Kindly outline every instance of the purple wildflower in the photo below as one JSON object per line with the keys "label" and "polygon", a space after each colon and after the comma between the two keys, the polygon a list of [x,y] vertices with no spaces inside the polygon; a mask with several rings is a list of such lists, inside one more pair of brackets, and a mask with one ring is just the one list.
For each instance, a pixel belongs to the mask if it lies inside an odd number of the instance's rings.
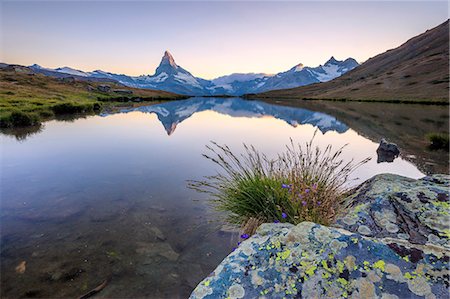
{"label": "purple wildflower", "polygon": [[290,185],[286,184],[282,184],[282,188],[285,189],[290,189]]}
{"label": "purple wildflower", "polygon": [[316,183],[314,184],[313,184],[312,188],[314,191],[317,190],[317,186],[318,187]]}
{"label": "purple wildflower", "polygon": [[283,212],[282,214],[282,218],[285,219],[287,218],[287,214]]}
{"label": "purple wildflower", "polygon": [[281,221],[277,220],[274,220],[274,223],[279,223]]}
{"label": "purple wildflower", "polygon": [[243,239],[248,239],[249,237],[249,235],[247,234],[242,234],[241,237]]}
{"label": "purple wildflower", "polygon": [[307,188],[306,190],[305,188],[305,192],[308,193],[310,192],[310,189]]}
{"label": "purple wildflower", "polygon": [[237,245],[240,245],[241,243],[242,242],[238,242]]}
{"label": "purple wildflower", "polygon": [[321,205],[321,201],[318,201],[318,205],[320,206]]}
{"label": "purple wildflower", "polygon": [[305,206],[306,206],[307,202],[306,204],[306,201],[302,201],[302,205]]}

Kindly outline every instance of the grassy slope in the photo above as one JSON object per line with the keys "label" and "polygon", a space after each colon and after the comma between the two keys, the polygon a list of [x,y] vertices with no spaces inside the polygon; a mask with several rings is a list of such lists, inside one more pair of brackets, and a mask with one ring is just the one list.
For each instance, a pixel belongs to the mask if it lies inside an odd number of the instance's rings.
{"label": "grassy slope", "polygon": [[411,39],[399,47],[373,57],[358,67],[342,76],[328,82],[309,85],[291,89],[271,91],[254,95],[248,95],[249,98],[268,98],[283,99],[287,101],[302,99],[337,99],[371,101],[400,102],[432,102],[448,103],[449,95],[449,24],[447,20],[446,22],[422,34]]}
{"label": "grassy slope", "polygon": [[[7,120],[13,111],[18,111],[26,113],[38,118],[38,120],[45,120],[53,117],[55,113],[59,113],[55,106],[63,104],[79,107],[79,109],[71,109],[76,111],[88,112],[97,107],[108,107],[127,100],[171,100],[185,98],[169,92],[144,89],[129,88],[113,82],[108,83],[100,82],[91,82],[83,80],[64,80],[37,74],[27,67],[9,65],[5,67],[0,68],[0,119]],[[110,86],[112,90],[130,90],[133,94],[123,94],[111,91],[109,92],[102,92],[98,91],[97,86],[106,84]]]}

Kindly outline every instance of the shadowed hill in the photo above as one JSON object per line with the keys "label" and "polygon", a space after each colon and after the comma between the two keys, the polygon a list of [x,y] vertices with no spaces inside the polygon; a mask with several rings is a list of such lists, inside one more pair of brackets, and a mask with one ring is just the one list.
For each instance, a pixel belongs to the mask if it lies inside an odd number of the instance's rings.
{"label": "shadowed hill", "polygon": [[389,50],[370,59],[356,68],[340,77],[328,82],[314,84],[296,88],[265,92],[265,93],[247,95],[248,98],[304,99],[337,99],[375,101],[421,101],[448,102],[449,94],[449,21],[446,22],[411,39],[397,48]]}

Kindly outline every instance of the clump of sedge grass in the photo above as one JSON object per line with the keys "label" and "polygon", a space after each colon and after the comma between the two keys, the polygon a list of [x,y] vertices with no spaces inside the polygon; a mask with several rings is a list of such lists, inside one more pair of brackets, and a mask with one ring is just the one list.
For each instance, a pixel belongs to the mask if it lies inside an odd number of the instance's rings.
{"label": "clump of sedge grass", "polygon": [[314,137],[304,145],[296,144],[292,141],[286,147],[285,151],[281,153],[274,159],[270,159],[265,155],[252,146],[244,145],[245,152],[240,155],[234,154],[228,146],[215,143],[207,146],[208,153],[202,155],[221,168],[217,175],[207,176],[201,181],[190,181],[188,186],[192,189],[210,194],[212,203],[217,210],[226,212],[229,222],[240,225],[246,234],[251,234],[261,222],[289,222],[295,224],[305,221],[310,221],[326,225],[333,222],[341,207],[342,200],[347,189],[346,184],[351,173],[358,167],[369,161],[370,157],[357,163],[352,160],[346,163],[341,157],[344,146],[333,152],[331,144],[323,150],[319,147],[313,145]]}
{"label": "clump of sedge grass", "polygon": [[449,134],[447,133],[428,133],[427,137],[430,143],[429,148],[433,150],[437,150],[441,149],[444,150],[449,151],[449,142],[450,144],[449,138]]}

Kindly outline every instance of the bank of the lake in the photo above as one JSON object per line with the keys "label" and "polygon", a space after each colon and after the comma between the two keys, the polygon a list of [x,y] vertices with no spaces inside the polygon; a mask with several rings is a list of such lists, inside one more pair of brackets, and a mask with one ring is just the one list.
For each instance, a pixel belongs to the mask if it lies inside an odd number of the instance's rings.
{"label": "bank of the lake", "polygon": [[122,106],[126,103],[130,104],[138,102],[157,102],[165,100],[173,100],[187,98],[170,92],[126,87],[114,81],[109,80],[89,80],[75,76],[68,76],[57,78],[36,73],[30,68],[21,66],[0,64],[0,128],[12,128],[32,126],[39,126],[42,122],[59,117],[64,117],[68,115],[78,115],[98,113],[104,110]]}

